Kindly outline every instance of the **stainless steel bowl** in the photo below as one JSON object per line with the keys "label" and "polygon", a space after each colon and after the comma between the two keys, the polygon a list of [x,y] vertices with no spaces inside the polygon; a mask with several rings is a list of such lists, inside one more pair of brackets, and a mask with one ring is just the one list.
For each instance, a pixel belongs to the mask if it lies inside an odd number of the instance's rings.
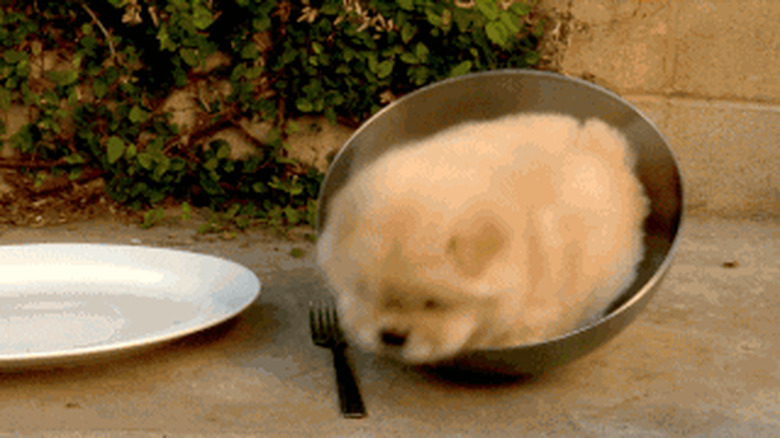
{"label": "stainless steel bowl", "polygon": [[628,102],[608,90],[583,81],[551,73],[527,70],[499,70],[468,75],[435,83],[409,94],[388,106],[364,123],[345,144],[332,163],[324,180],[319,197],[318,226],[320,230],[327,219],[329,200],[351,176],[384,152],[410,141],[421,138],[466,121],[484,120],[521,112],[556,112],[582,119],[597,117],[621,130],[637,153],[637,173],[651,201],[651,212],[644,224],[646,234],[644,257],[636,280],[608,309],[605,317],[593,324],[559,337],[542,342],[507,348],[471,351],[433,366],[436,371],[505,376],[534,374],[568,363],[594,350],[624,329],[646,305],[653,294],[659,287],[676,251],[683,212],[682,185],[680,173],[672,152],[663,136],[656,127]]}

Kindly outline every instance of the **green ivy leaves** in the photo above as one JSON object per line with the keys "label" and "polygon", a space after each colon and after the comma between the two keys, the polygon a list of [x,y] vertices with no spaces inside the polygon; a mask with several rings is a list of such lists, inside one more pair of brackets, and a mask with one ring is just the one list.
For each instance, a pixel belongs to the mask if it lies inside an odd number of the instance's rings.
{"label": "green ivy leaves", "polygon": [[[196,29],[200,30],[204,30],[208,28],[214,21],[213,15],[209,9],[204,5],[202,1],[196,1],[198,0],[192,2],[192,22]],[[187,2],[181,2],[185,4]]]}
{"label": "green ivy leaves", "polygon": [[505,48],[509,47],[512,37],[521,31],[520,19],[531,11],[531,6],[523,3],[513,3],[507,11],[499,8],[494,0],[475,0],[476,8],[484,15],[487,20],[484,26],[485,33],[489,40],[498,45]]}
{"label": "green ivy leaves", "polygon": [[452,77],[460,76],[466,74],[471,70],[472,66],[472,61],[466,60],[453,67],[451,71],[449,76]]}
{"label": "green ivy leaves", "polygon": [[[4,88],[0,88],[0,111],[6,110],[10,108],[12,101],[13,96],[10,90]],[[0,127],[2,127],[2,124],[0,124]]]}
{"label": "green ivy leaves", "polygon": [[304,97],[303,97],[296,99],[296,106],[298,110],[304,113],[309,113],[314,111],[315,107],[313,103],[308,99]]}
{"label": "green ivy leaves", "polygon": [[507,29],[503,23],[496,21],[486,23],[485,27],[485,31],[488,38],[493,42],[501,46],[505,46],[508,41],[508,36],[509,34]]}
{"label": "green ivy leaves", "polygon": [[29,61],[29,55],[24,52],[16,50],[8,50],[3,53],[3,58],[7,63],[12,64],[17,64],[23,62]]}
{"label": "green ivy leaves", "polygon": [[496,1],[492,0],[476,0],[475,2],[477,10],[479,10],[487,19],[492,21],[497,19],[499,15],[499,9]]}
{"label": "green ivy leaves", "polygon": [[404,10],[408,11],[412,11],[414,8],[414,1],[412,0],[397,0],[398,5]]}
{"label": "green ivy leaves", "polygon": [[453,3],[430,0],[390,0],[364,3],[362,15],[345,9],[342,1],[324,0],[319,7],[319,13],[312,21],[293,19],[304,13],[302,7],[292,6],[289,20],[279,29],[278,37],[284,43],[267,58],[265,75],[282,78],[272,84],[279,96],[294,96],[291,115],[321,113],[331,118],[338,116],[356,121],[361,120],[379,109],[384,103],[381,96],[400,95],[433,81],[472,72],[505,67],[527,67],[539,59],[527,54],[536,46],[535,36],[528,31],[525,16],[531,12],[531,5],[518,1],[506,10],[495,0],[481,0],[470,8],[457,6]]}
{"label": "green ivy leaves", "polygon": [[204,0],[168,0],[164,10],[169,14],[169,18],[161,22],[156,32],[161,49],[169,51],[174,54],[173,62],[182,69],[173,72],[177,85],[182,86],[186,85],[187,79],[184,70],[202,65],[207,57],[216,51],[216,45],[208,31],[209,27],[215,22],[215,15],[210,8],[212,3]]}
{"label": "green ivy leaves", "polygon": [[147,120],[150,115],[138,105],[134,105],[129,112],[128,117],[131,122],[136,124],[141,123]]}
{"label": "green ivy leaves", "polygon": [[106,147],[107,155],[107,159],[110,164],[114,164],[121,158],[125,151],[126,145],[123,140],[116,136],[112,136],[107,140]]}
{"label": "green ivy leaves", "polygon": [[[141,23],[102,27],[98,25],[108,7],[117,16],[128,13],[135,2],[109,0],[103,5],[88,3],[97,12],[94,19],[79,2],[56,0],[36,4],[35,13],[20,0],[12,0],[0,10],[0,111],[16,104],[32,106],[36,119],[12,136],[9,143],[29,158],[54,162],[74,180],[98,171],[105,177],[107,190],[113,199],[135,208],[151,207],[170,196],[224,211],[221,219],[245,226],[250,218],[281,226],[314,222],[316,214],[316,198],[322,176],[317,170],[303,168],[288,157],[285,142],[290,120],[304,114],[359,123],[396,97],[437,80],[496,68],[533,66],[539,59],[536,47],[542,27],[533,15],[533,1],[516,1],[506,9],[499,0],[475,0],[472,7],[461,7],[453,1],[423,0],[359,0],[361,12],[339,0],[303,2],[244,0],[217,2],[209,0],[157,0],[144,2]],[[203,90],[196,98],[204,109],[203,130],[208,133],[242,119],[260,119],[278,124],[264,141],[258,141],[256,154],[240,161],[231,158],[231,146],[223,141],[208,141],[209,135],[185,137],[162,109],[164,100],[177,87]],[[62,57],[58,67],[47,71],[33,84],[29,78],[38,56],[55,53]],[[231,63],[203,74],[207,58],[219,50]],[[230,95],[210,98],[212,85],[219,81],[229,83]],[[148,55],[162,52],[166,62],[156,65]],[[159,223],[159,213],[148,213],[145,224]]]}
{"label": "green ivy leaves", "polygon": [[392,73],[395,63],[394,59],[387,59],[377,64],[375,71],[379,79],[383,79],[388,77]]}

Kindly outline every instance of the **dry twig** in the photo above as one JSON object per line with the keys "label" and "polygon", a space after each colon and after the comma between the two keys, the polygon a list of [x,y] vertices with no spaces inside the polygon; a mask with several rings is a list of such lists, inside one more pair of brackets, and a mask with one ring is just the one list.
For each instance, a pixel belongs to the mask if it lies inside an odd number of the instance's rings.
{"label": "dry twig", "polygon": [[112,61],[117,62],[118,60],[115,48],[112,41],[111,35],[98,18],[94,12],[90,9],[86,3],[82,2],[82,6],[85,10],[91,17],[96,24],[100,29],[104,36],[108,44],[111,55]]}

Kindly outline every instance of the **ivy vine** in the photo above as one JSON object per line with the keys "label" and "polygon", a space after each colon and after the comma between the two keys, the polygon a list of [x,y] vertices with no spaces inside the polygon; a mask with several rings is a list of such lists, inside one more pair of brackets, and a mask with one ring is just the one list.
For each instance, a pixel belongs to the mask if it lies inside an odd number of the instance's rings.
{"label": "ivy vine", "polygon": [[[289,159],[286,140],[291,128],[289,121],[305,115],[322,115],[331,121],[355,126],[398,96],[435,81],[472,72],[506,67],[531,68],[539,62],[538,44],[544,27],[531,0],[318,0],[36,0],[5,0],[0,9],[0,112],[24,106],[29,122],[7,139],[15,158],[0,160],[2,167],[14,167],[29,177],[31,184],[66,175],[71,182],[103,177],[109,197],[133,209],[150,209],[171,198],[216,210],[240,228],[257,221],[279,226],[313,223],[321,173]],[[183,132],[163,106],[167,97],[179,88],[213,89],[221,81],[229,81],[228,93],[206,93],[199,101],[204,115],[190,132]],[[246,159],[231,159],[231,144],[210,138],[217,130],[236,125],[240,120],[267,121],[275,126]],[[145,217],[148,225],[158,216],[152,209]],[[215,56],[225,57],[228,61],[208,66]]]}

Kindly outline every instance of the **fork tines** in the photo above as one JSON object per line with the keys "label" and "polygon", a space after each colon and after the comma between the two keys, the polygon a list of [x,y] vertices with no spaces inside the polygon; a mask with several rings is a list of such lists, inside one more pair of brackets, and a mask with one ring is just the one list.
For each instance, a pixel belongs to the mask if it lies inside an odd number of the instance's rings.
{"label": "fork tines", "polygon": [[333,305],[316,305],[312,302],[309,313],[309,322],[312,340],[315,345],[331,349],[333,355],[342,414],[349,418],[360,418],[366,415],[365,407],[353,374],[345,355],[347,344],[339,326],[337,313]]}

